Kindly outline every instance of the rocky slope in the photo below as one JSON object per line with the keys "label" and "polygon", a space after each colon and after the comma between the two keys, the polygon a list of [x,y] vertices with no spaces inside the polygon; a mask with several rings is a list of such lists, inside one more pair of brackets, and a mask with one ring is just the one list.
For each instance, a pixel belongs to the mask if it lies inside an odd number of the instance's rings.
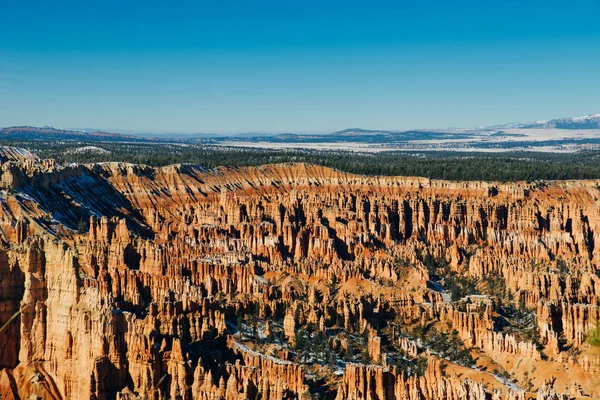
{"label": "rocky slope", "polygon": [[0,167],[0,393],[3,399],[45,398],[50,399],[254,399],[328,398],[333,399],[549,399],[600,398],[600,349],[593,339],[600,313],[600,199],[600,181],[501,184],[437,181],[415,178],[356,176],[313,165],[268,165],[256,168],[204,170],[187,164],[158,168],[127,164],[59,165],[52,161],[22,156],[11,150]]}

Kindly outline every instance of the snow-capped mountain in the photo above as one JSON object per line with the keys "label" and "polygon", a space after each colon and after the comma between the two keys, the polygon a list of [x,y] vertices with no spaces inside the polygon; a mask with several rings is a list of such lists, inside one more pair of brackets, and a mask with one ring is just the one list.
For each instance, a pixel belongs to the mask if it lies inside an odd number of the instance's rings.
{"label": "snow-capped mountain", "polygon": [[528,129],[539,128],[570,129],[600,129],[600,114],[594,114],[580,117],[571,117],[561,118],[544,121],[538,121],[526,123],[512,123],[503,125],[488,127],[494,129]]}

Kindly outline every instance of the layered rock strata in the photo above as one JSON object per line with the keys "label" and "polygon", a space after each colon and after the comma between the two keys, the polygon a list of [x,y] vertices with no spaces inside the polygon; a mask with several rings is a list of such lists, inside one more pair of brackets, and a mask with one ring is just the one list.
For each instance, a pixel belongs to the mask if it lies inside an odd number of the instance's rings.
{"label": "layered rock strata", "polygon": [[[114,163],[62,166],[48,160],[18,159],[1,164],[0,238],[0,327],[8,322],[0,334],[0,391],[2,398],[99,399],[179,398],[183,399],[300,398],[375,399],[521,399],[534,394],[541,399],[600,396],[600,389],[594,379],[600,369],[600,350],[588,340],[600,317],[600,243],[599,182],[593,181],[506,184],[434,181],[420,178],[365,177],[305,164],[270,165],[252,168],[206,170],[185,164],[160,168]],[[472,357],[462,359],[427,340],[435,332],[452,338]],[[448,282],[463,288],[472,281],[471,293],[452,292]]]}

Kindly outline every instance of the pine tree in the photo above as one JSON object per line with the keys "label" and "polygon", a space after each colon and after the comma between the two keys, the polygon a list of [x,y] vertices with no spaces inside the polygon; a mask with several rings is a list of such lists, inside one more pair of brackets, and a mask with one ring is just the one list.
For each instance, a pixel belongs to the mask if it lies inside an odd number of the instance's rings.
{"label": "pine tree", "polygon": [[83,218],[81,218],[78,224],[78,230],[77,230],[79,234],[84,234],[87,232],[88,228],[87,224]]}
{"label": "pine tree", "polygon": [[243,330],[244,318],[244,313],[242,309],[240,307],[237,311],[237,326],[240,339],[242,339]]}

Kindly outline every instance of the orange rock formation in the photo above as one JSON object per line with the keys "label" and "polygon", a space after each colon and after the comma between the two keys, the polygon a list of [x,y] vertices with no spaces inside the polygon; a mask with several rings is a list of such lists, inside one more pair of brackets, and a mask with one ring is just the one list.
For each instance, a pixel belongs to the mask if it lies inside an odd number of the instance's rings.
{"label": "orange rock formation", "polygon": [[[586,339],[600,318],[600,181],[578,181],[506,184],[434,181],[420,178],[362,177],[311,165],[270,165],[254,168],[205,170],[188,164],[157,168],[128,164],[62,165],[9,151],[0,174],[0,327],[0,386],[1,399],[45,398],[50,399],[251,399],[321,398],[356,399],[523,399],[537,395],[538,399],[599,398],[600,350]],[[464,362],[451,350],[444,354],[438,344],[427,340],[435,333],[454,340],[471,358]],[[452,292],[448,282],[473,283],[471,293]]]}

